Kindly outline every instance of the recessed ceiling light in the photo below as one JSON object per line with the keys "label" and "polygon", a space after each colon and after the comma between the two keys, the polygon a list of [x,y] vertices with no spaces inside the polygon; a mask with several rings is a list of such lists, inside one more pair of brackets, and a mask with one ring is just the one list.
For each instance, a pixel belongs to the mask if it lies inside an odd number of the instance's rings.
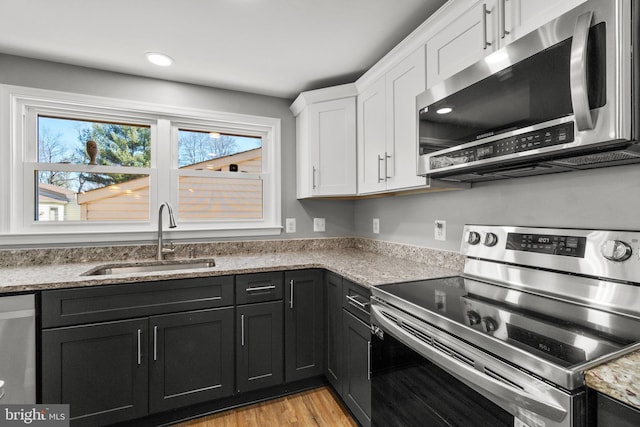
{"label": "recessed ceiling light", "polygon": [[447,114],[453,111],[454,110],[450,107],[444,107],[439,109],[435,112],[438,114]]}
{"label": "recessed ceiling light", "polygon": [[146,52],[145,55],[148,61],[155,65],[162,66],[170,66],[174,62],[172,58],[164,54],[156,52]]}

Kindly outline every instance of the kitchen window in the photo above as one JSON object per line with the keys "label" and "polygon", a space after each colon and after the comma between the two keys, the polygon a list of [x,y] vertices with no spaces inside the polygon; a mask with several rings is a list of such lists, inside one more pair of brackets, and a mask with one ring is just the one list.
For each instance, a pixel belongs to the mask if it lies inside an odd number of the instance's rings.
{"label": "kitchen window", "polygon": [[2,124],[6,124],[2,138],[11,142],[0,146],[4,171],[0,173],[3,199],[11,201],[0,208],[0,244],[105,242],[150,240],[155,236],[158,206],[165,201],[172,203],[179,227],[170,231],[170,238],[205,238],[280,234],[280,220],[279,119],[199,110],[10,86],[0,86]]}

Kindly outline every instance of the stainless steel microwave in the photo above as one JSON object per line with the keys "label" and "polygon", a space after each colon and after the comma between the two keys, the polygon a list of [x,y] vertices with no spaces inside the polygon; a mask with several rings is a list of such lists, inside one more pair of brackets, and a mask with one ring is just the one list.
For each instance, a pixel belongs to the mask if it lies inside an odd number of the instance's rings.
{"label": "stainless steel microwave", "polygon": [[474,182],[575,170],[640,162],[640,148],[637,144],[638,114],[638,55],[632,56],[633,48],[638,46],[638,3],[630,0],[590,0],[429,89],[417,97],[418,126],[419,174],[450,181]]}

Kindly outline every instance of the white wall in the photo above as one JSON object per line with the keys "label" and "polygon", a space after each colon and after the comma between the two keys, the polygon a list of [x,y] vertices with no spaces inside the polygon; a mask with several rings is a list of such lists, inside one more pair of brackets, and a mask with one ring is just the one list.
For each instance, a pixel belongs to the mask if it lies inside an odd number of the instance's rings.
{"label": "white wall", "polygon": [[[297,233],[293,234],[282,233],[281,238],[297,238],[353,235],[353,202],[345,201],[320,201],[298,202],[295,197],[295,119],[289,108],[291,100],[141,77],[87,68],[8,55],[0,54],[0,83],[124,99],[192,108],[208,109],[218,111],[281,118],[282,141],[282,218],[293,217],[297,218]],[[326,233],[312,233],[313,217],[324,217],[326,221]],[[10,141],[0,141],[4,145]]]}
{"label": "white wall", "polygon": [[[484,224],[640,230],[640,164],[593,170],[507,180],[476,184],[469,190],[363,200],[356,202],[355,207],[356,235],[396,242],[449,250],[459,250],[463,224]],[[434,220],[445,220],[447,224],[447,241],[434,241]],[[380,235],[372,235],[372,221],[374,217],[380,218]]]}

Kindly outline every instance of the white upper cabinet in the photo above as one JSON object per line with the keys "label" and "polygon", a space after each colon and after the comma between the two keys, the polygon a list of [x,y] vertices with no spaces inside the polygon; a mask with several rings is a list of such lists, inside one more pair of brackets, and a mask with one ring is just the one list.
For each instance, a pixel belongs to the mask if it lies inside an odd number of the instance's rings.
{"label": "white upper cabinet", "polygon": [[302,93],[292,105],[291,109],[296,117],[297,135],[296,139],[297,157],[296,165],[297,171],[297,198],[304,198],[326,196],[352,196],[356,194],[356,107],[355,86],[351,84]]}
{"label": "white upper cabinet", "polygon": [[365,194],[426,186],[426,178],[417,176],[417,128],[416,95],[425,90],[425,47],[421,47],[389,70],[388,72],[362,91],[358,97],[358,194]]}
{"label": "white upper cabinet", "polygon": [[585,1],[586,0],[488,0],[478,1],[461,0],[450,3],[450,13],[444,13],[438,22],[440,29],[426,42],[427,56],[427,87],[431,87],[476,62],[485,56],[510,43]]}

